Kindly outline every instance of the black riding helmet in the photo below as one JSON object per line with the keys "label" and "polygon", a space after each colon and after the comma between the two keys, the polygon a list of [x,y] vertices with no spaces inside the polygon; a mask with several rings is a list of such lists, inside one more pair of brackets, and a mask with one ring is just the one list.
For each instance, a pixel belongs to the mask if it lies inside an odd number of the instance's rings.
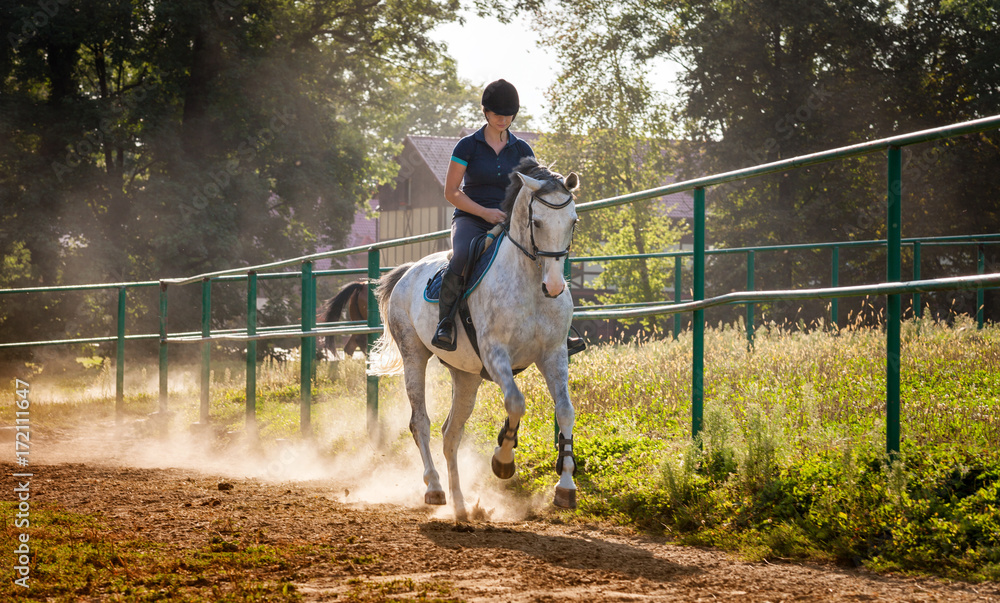
{"label": "black riding helmet", "polygon": [[515,87],[504,79],[499,79],[489,84],[484,90],[481,103],[483,108],[499,115],[505,115],[515,116],[519,109],[519,99],[517,91]]}

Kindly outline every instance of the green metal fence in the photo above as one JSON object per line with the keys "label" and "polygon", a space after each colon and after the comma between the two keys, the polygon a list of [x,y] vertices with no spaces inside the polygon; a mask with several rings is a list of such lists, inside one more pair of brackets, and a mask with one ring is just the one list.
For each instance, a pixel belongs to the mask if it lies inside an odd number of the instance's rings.
{"label": "green metal fence", "polygon": [[[751,292],[755,290],[755,259],[758,253],[796,251],[831,251],[830,287],[839,287],[840,250],[847,249],[886,247],[887,239],[876,240],[861,240],[841,242],[795,244],[713,249],[705,251],[706,259],[711,256],[744,255],[746,268],[746,291]],[[1000,245],[1000,234],[985,234],[910,238],[902,239],[900,244],[911,249],[913,281],[921,281],[921,249],[933,246],[974,246],[976,250],[976,265],[978,275],[985,272],[985,248],[989,245]],[[682,259],[693,258],[693,251],[675,251],[671,252],[605,256],[577,256],[568,259],[569,263],[601,263],[642,259],[675,258],[673,295],[675,303],[682,300]],[[661,301],[639,303],[609,304],[588,306],[578,309],[577,318],[611,319],[618,316],[611,314],[604,316],[595,311],[625,308],[640,308],[646,306],[665,306]],[[745,325],[748,346],[752,347],[755,334],[755,302],[746,303]],[[978,328],[982,328],[984,321],[984,288],[976,287],[976,318]],[[829,321],[835,327],[839,326],[837,297],[833,297],[830,304]],[[921,317],[923,310],[920,293],[912,293],[912,306],[915,318]],[[674,339],[680,330],[680,312],[674,312]]]}
{"label": "green metal fence", "polygon": [[[746,304],[748,344],[753,344],[753,304],[798,299],[832,299],[834,318],[836,298],[886,294],[888,306],[886,376],[887,452],[899,451],[899,379],[901,294],[915,295],[915,308],[920,308],[919,295],[930,291],[977,289],[978,321],[982,324],[983,288],[1000,286],[1000,274],[984,274],[984,245],[1000,242],[1000,234],[966,237],[901,239],[901,147],[909,145],[1000,128],[1000,115],[954,125],[864,143],[691,180],[576,206],[581,213],[693,190],[694,198],[693,251],[653,254],[644,257],[675,257],[675,289],[673,302],[615,307],[579,307],[573,316],[578,319],[612,319],[674,314],[676,328],[679,313],[692,312],[692,435],[701,431],[704,400],[704,309],[723,304]],[[381,249],[444,238],[450,231],[444,231],[236,269],[212,272],[185,278],[141,282],[0,290],[0,295],[107,289],[118,289],[117,334],[112,336],[0,344],[0,348],[109,342],[116,341],[116,412],[120,420],[123,408],[123,383],[126,340],[158,339],[159,343],[159,404],[161,413],[168,412],[168,346],[172,344],[202,343],[200,419],[207,424],[209,417],[210,342],[242,341],[247,343],[246,424],[248,433],[256,434],[256,340],[293,337],[301,339],[301,430],[305,436],[311,433],[311,387],[317,336],[365,333],[371,346],[382,329],[374,299],[374,282],[382,272],[379,259]],[[706,249],[706,188],[733,181],[766,175],[835,160],[884,151],[887,157],[886,208],[889,237],[883,241],[862,241],[710,250]],[[754,265],[756,253],[796,248],[831,249],[831,287],[782,291],[754,291]],[[369,281],[369,313],[366,321],[316,324],[316,278],[336,274],[365,274]],[[302,314],[300,324],[257,328],[256,302],[258,280],[299,278]],[[978,245],[978,275],[920,281],[919,267],[922,245],[972,243]],[[839,251],[842,247],[884,245],[887,250],[886,283],[847,287],[839,287]],[[747,262],[747,291],[705,299],[705,267],[708,254],[746,253]],[[234,280],[247,282],[247,321],[244,329],[211,330],[211,284]],[[128,289],[159,286],[159,334],[126,335],[125,312]],[[201,331],[168,333],[168,294],[172,288],[201,283],[202,301]],[[313,270],[315,261],[342,257],[366,252],[368,270]],[[368,430],[376,429],[378,413],[378,377],[367,378]],[[685,255],[692,259],[693,299],[681,301],[681,258]],[[901,250],[904,244],[913,246],[914,281],[901,282]],[[622,257],[568,258],[566,272],[571,262],[616,260]],[[301,267],[297,272],[270,272],[292,266]]]}

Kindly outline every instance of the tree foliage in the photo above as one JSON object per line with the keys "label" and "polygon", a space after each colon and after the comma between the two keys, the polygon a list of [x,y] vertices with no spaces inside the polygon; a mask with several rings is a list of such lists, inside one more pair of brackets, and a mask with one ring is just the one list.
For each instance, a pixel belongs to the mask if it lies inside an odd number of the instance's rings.
{"label": "tree foliage", "polygon": [[[554,133],[543,136],[535,150],[543,159],[580,172],[584,178],[580,201],[590,201],[660,186],[666,176],[674,171],[675,149],[671,142],[672,131],[664,100],[647,84],[648,69],[636,59],[632,48],[621,39],[630,35],[630,24],[622,19],[622,9],[611,2],[562,2],[540,12],[535,20],[540,42],[556,52],[563,69],[548,92]],[[667,217],[667,208],[654,200],[584,214],[576,235],[575,247],[581,255],[639,254],[666,251],[678,243],[683,228]],[[673,270],[672,260],[656,259],[609,262],[593,284],[609,291],[598,298],[608,303],[661,300]]]}
{"label": "tree foliage", "polygon": [[[992,0],[969,2],[930,0],[897,1],[681,0],[647,4],[628,0],[591,0],[579,3],[560,3],[556,13],[539,13],[544,42],[558,49],[567,71],[553,90],[552,105],[567,108],[559,126],[588,132],[583,116],[591,106],[607,111],[607,82],[626,72],[642,83],[654,62],[670,58],[682,66],[672,117],[687,145],[681,152],[680,175],[690,177],[721,172],[892,135],[1000,113],[1000,45],[997,38],[1000,4]],[[885,157],[876,155],[830,163],[708,189],[708,243],[715,248],[885,238]],[[992,133],[909,148],[904,151],[904,237],[998,231],[998,182],[989,176],[1000,168],[1000,137]],[[757,259],[757,287],[775,289],[829,284],[830,254],[762,255]],[[710,294],[743,289],[745,274],[742,255],[712,258]],[[856,283],[884,280],[883,252],[851,252],[846,259]],[[653,130],[659,126],[663,101],[651,92],[620,104]],[[930,259],[923,275],[940,276],[946,269],[970,272],[968,250],[952,250]],[[766,308],[769,313],[795,313],[795,308]],[[529,0],[518,0],[507,5],[538,7]]]}
{"label": "tree foliage", "polygon": [[[6,37],[0,51],[0,256],[24,268],[7,285],[23,286],[133,280],[186,275],[312,253],[321,245],[342,246],[356,211],[379,184],[395,176],[394,156],[404,133],[446,131],[474,95],[456,76],[453,63],[427,34],[436,24],[454,19],[458,0],[328,0],[309,2],[282,0],[212,0],[131,2],[126,0],[7,2],[0,7],[0,30]],[[2,326],[16,341],[25,332],[9,321]],[[41,316],[29,316],[28,324],[43,325]],[[219,315],[226,315],[226,300],[218,300]]]}
{"label": "tree foliage", "polygon": [[[904,3],[881,0],[858,2],[792,2],[769,0],[734,2],[703,0],[677,2],[678,32],[667,32],[645,50],[652,56],[664,52],[678,52],[685,65],[678,115],[689,125],[690,139],[704,151],[699,172],[723,171],[1000,112],[1000,61],[994,28],[999,19],[998,4],[979,3],[976,10],[960,10],[957,3],[922,0]],[[886,234],[884,155],[825,164],[710,191],[710,242],[729,247],[750,245],[884,238]],[[996,191],[996,184],[984,176],[1000,167],[996,134],[907,149],[904,176],[904,236],[970,233],[997,231],[996,194],[970,198],[969,190]],[[758,282],[769,288],[826,284],[830,258],[815,255],[772,258],[758,266]],[[884,255],[871,253],[850,259],[859,281],[884,281]],[[735,266],[721,266],[717,273],[736,277],[717,281],[722,289],[741,289],[741,275]]]}

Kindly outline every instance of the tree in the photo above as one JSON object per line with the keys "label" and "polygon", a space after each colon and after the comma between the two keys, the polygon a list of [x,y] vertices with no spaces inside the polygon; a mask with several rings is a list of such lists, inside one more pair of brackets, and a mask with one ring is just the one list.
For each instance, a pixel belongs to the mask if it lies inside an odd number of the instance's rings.
{"label": "tree", "polygon": [[[554,133],[542,136],[535,149],[539,157],[564,169],[581,172],[583,185],[579,202],[594,200],[661,186],[674,167],[675,151],[671,143],[671,131],[664,103],[646,83],[646,69],[636,61],[630,47],[621,40],[631,29],[614,2],[561,2],[553,8],[541,10],[536,20],[540,43],[553,49],[565,67],[549,91]],[[576,233],[575,248],[582,255],[639,254],[664,251],[678,244],[683,228],[667,217],[665,208],[655,202],[643,202],[584,214]],[[673,269],[673,260],[645,259],[608,263],[594,284],[610,289],[598,299],[610,303],[663,300]]]}
{"label": "tree", "polygon": [[[1000,23],[1000,3],[988,0],[971,2],[914,0],[901,9],[895,39],[895,51],[889,58],[894,79],[888,95],[890,107],[894,107],[901,132],[1000,114],[1000,47],[997,28]],[[904,234],[915,235],[979,234],[1000,232],[1000,184],[995,176],[1000,168],[1000,132],[991,132],[909,147],[904,150],[903,186]],[[925,248],[922,260],[922,276],[928,278],[974,273],[976,265],[975,247]],[[935,313],[975,312],[975,294],[969,290],[954,307],[955,294],[924,295]],[[987,290],[986,305],[987,318],[1000,319],[1000,297]],[[996,246],[987,246],[987,272],[1000,271],[1000,255]]]}
{"label": "tree", "polygon": [[[685,65],[678,116],[687,123],[692,155],[702,150],[687,176],[722,172],[849,144],[865,139],[867,121],[883,96],[884,69],[877,60],[878,48],[884,48],[884,26],[888,19],[888,3],[876,0],[858,3],[795,3],[780,1],[721,2],[712,0],[678,3],[678,31],[660,39],[648,52],[676,51]],[[885,169],[868,157],[714,187],[707,190],[707,243],[717,248],[875,238],[882,220],[858,223],[856,216],[878,198],[878,175]],[[828,254],[802,253],[794,254],[762,254],[755,266],[756,288],[773,289],[826,285],[830,269]],[[709,296],[745,288],[744,256],[718,256],[711,258]],[[762,304],[764,318],[780,320],[795,317],[804,305]],[[823,315],[823,303],[805,304],[806,319]],[[731,320],[736,314],[734,310],[714,312]]]}
{"label": "tree", "polygon": [[[867,0],[860,2],[793,2],[786,0],[677,0],[650,8],[630,1],[607,3],[623,34],[614,40],[642,64],[667,55],[684,65],[675,117],[691,144],[685,153],[685,175],[691,177],[735,169],[904,132],[997,113],[1000,61],[995,28],[1000,16],[996,2],[913,1]],[[885,234],[884,157],[868,156],[712,188],[708,192],[708,243],[720,247],[882,238]],[[995,133],[968,140],[908,149],[904,178],[904,230],[907,236],[997,231],[996,181],[987,177],[1000,166]],[[827,284],[829,255],[801,254],[757,259],[757,287],[780,288]],[[712,258],[710,294],[743,289],[742,257]],[[858,282],[875,282],[884,279],[884,254],[868,251],[849,258]],[[795,314],[797,306],[765,309],[771,313]],[[809,311],[818,316],[824,309],[818,304]]]}
{"label": "tree", "polygon": [[[341,246],[355,213],[377,185],[393,177],[402,124],[419,122],[429,129],[449,127],[445,111],[467,102],[469,87],[456,79],[454,65],[426,35],[436,24],[454,18],[458,0],[346,0],[303,3],[284,0],[215,0],[131,2],[124,0],[88,0],[70,3],[7,2],[0,9],[0,30],[9,36],[0,50],[0,203],[0,255],[25,268],[13,286],[130,280],[186,275],[306,254],[323,245]],[[5,341],[65,328],[33,314],[30,304],[6,310],[26,313],[30,320],[1,323]],[[225,296],[212,302],[220,317],[239,310],[246,302]],[[188,303],[172,303],[172,317],[183,319]]]}
{"label": "tree", "polygon": [[[678,51],[686,65],[678,114],[689,124],[689,136],[706,151],[702,171],[721,171],[997,113],[1000,63],[996,42],[997,5],[978,2],[975,6],[930,0],[901,3],[878,0],[828,3],[763,0],[736,3],[708,0],[678,2],[679,32],[669,31],[646,50],[651,54]],[[710,190],[710,232],[714,245],[730,247],[750,245],[885,238],[885,156],[867,156]],[[995,179],[983,177],[1000,166],[996,135],[982,135],[970,140],[907,148],[904,172],[904,233],[913,236],[997,231],[996,195],[969,196],[968,191],[996,191]],[[758,285],[771,288],[826,284],[830,258],[812,254],[758,263]],[[855,282],[879,282],[886,277],[882,252],[866,252],[850,257]],[[730,264],[712,272],[736,277],[717,281],[723,290],[742,289],[741,272]],[[822,306],[815,304],[812,315],[822,313]],[[786,318],[799,304],[785,309]]]}

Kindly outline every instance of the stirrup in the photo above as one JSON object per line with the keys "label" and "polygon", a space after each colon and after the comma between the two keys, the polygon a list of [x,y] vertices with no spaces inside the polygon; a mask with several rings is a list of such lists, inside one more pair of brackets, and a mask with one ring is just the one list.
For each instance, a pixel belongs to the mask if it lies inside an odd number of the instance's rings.
{"label": "stirrup", "polygon": [[571,325],[571,332],[576,334],[576,337],[572,334],[568,335],[567,340],[567,345],[568,357],[583,351],[587,348],[586,340],[580,335],[576,328]]}

